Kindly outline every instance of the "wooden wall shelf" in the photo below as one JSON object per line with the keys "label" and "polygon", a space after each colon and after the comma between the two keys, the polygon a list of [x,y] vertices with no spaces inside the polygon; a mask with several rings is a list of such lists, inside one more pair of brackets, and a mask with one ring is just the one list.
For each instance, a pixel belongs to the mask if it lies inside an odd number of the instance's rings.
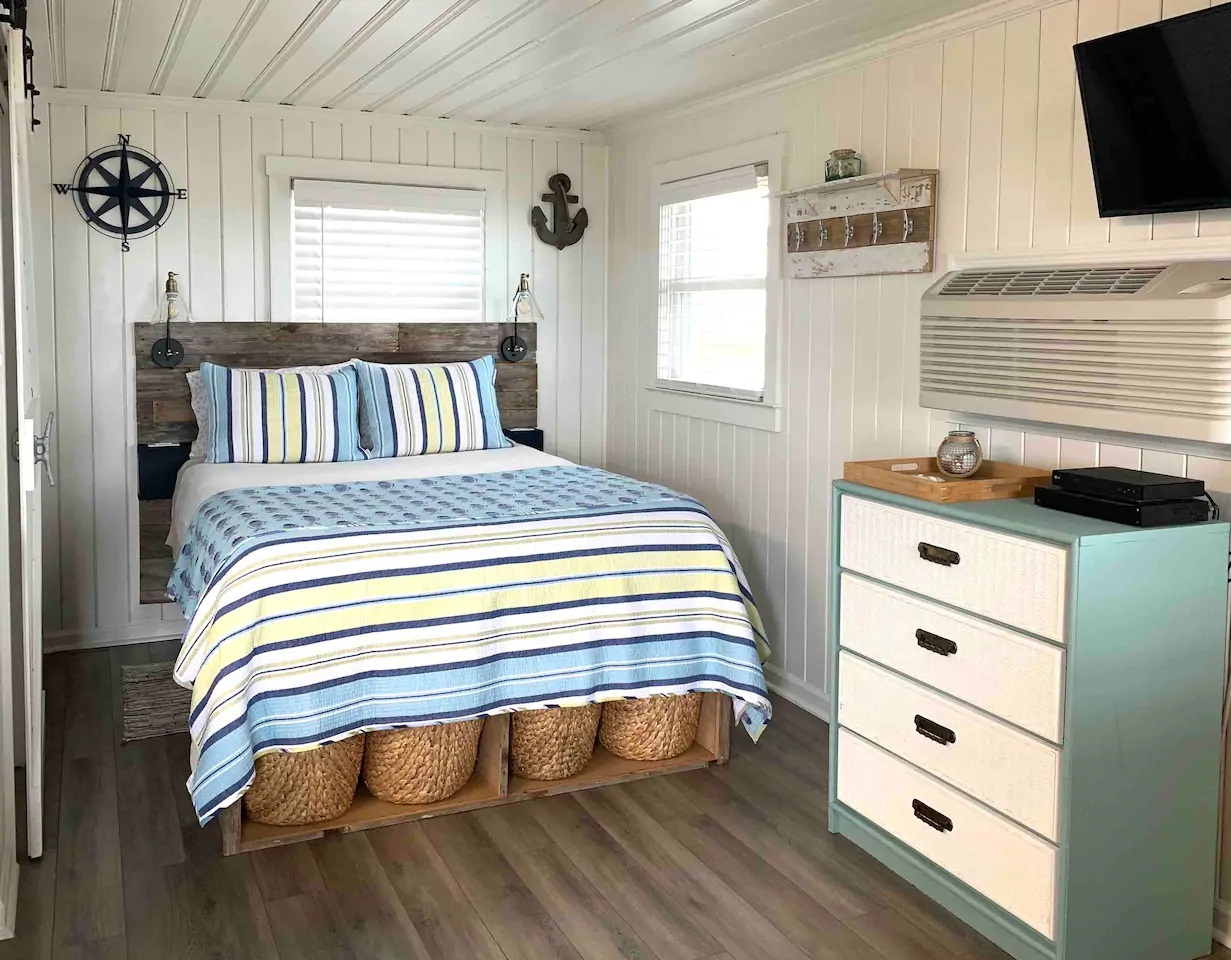
{"label": "wooden wall shelf", "polygon": [[931,272],[933,264],[936,220],[937,171],[911,168],[835,181],[783,194],[787,274],[790,278],[818,278],[865,275]]}
{"label": "wooden wall shelf", "polygon": [[274,826],[253,822],[242,813],[242,801],[233,804],[219,813],[224,856],[321,838],[330,833],[348,833],[523,800],[581,790],[728,762],[732,714],[731,699],[720,693],[704,693],[697,738],[690,748],[678,757],[662,761],[636,761],[615,757],[598,744],[589,765],[580,774],[554,781],[533,781],[509,775],[510,714],[487,717],[480,740],[478,761],[472,778],[457,794],[436,803],[408,805],[389,803],[371,795],[362,782],[352,805],[343,816],[325,822],[301,826]]}

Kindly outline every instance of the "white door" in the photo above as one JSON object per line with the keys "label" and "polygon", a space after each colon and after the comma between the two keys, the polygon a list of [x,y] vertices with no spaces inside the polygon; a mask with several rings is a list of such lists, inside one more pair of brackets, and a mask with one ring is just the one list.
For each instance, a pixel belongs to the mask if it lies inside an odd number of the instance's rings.
{"label": "white door", "polygon": [[[0,455],[0,939],[12,937],[15,929],[18,876],[16,829],[14,754],[15,736],[25,742],[24,731],[15,732],[13,719],[29,713],[24,704],[13,701],[15,653],[25,659],[26,639],[14,635],[25,632],[25,623],[14,624],[13,614],[22,602],[15,585],[26,577],[11,564],[25,565],[10,553],[14,533],[9,514],[19,506],[10,496],[10,480],[16,468],[8,456]],[[13,259],[11,206],[14,190],[11,138],[14,101],[25,87],[21,77],[22,34],[5,27],[0,33],[0,54],[5,62],[0,67],[9,85],[0,91],[0,108],[6,116],[0,122],[0,211],[4,228],[0,230],[0,333],[0,383],[6,390],[0,397],[0,440],[7,441],[17,425],[8,405],[9,385],[16,386],[16,375],[21,366],[14,355],[17,320],[14,275],[20,273],[20,262]],[[21,690],[29,680],[23,671],[17,671],[23,682],[15,687]],[[11,67],[15,56],[17,85]],[[30,699],[27,691],[21,700]],[[20,526],[25,526],[24,514]]]}
{"label": "white door", "polygon": [[53,414],[49,413],[44,424],[40,393],[32,234],[29,165],[31,126],[31,102],[26,90],[22,31],[9,30],[7,47],[8,103],[8,141],[9,235],[5,240],[12,273],[11,308],[5,312],[14,325],[15,356],[8,376],[15,378],[17,450],[19,483],[20,567],[24,685],[24,747],[26,774],[28,853],[32,859],[43,855],[44,708],[43,697],[41,509],[43,472],[54,484],[46,457]]}

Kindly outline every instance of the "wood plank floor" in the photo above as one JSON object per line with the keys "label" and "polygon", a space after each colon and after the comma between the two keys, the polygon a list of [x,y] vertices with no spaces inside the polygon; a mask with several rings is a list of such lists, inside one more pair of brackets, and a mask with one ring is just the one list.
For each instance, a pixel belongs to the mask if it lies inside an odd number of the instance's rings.
{"label": "wood plank floor", "polygon": [[990,960],[1007,956],[849,843],[826,831],[827,726],[789,703],[777,700],[775,720],[758,747],[735,734],[731,765],[354,834],[223,859],[217,826],[198,827],[183,784],[188,772],[188,735],[119,744],[119,677],[122,664],[172,659],[174,645],[154,644],[47,658],[47,852],[38,863],[23,863],[17,939],[0,944],[0,959],[294,958],[429,958],[433,960],[610,960]]}

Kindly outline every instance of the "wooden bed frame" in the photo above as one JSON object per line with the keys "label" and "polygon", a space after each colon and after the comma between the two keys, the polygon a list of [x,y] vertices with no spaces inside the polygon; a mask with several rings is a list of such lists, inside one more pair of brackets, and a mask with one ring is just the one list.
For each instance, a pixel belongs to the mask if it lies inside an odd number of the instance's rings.
{"label": "wooden bed frame", "polygon": [[[499,343],[512,329],[511,325],[494,323],[346,324],[200,323],[172,323],[172,336],[184,346],[185,361],[172,369],[158,367],[151,359],[152,344],[165,335],[165,324],[137,323],[134,329],[136,443],[140,444],[191,443],[198,434],[185,375],[207,361],[233,367],[268,368],[339,363],[355,358],[388,363],[453,362],[472,360],[488,354],[497,356],[496,394],[504,428],[537,427],[538,386],[536,356],[536,325],[521,325],[518,330],[530,348],[526,359],[512,365],[498,358]],[[147,500],[139,503],[140,604],[166,603],[165,588],[173,563],[166,541],[170,523],[170,500]]]}
{"label": "wooden bed frame", "polygon": [[434,804],[402,805],[376,799],[361,782],[354,802],[347,812],[334,820],[302,826],[271,826],[250,821],[243,813],[241,800],[219,813],[224,856],[320,838],[330,833],[348,833],[414,820],[488,807],[537,797],[578,791],[632,780],[726,763],[729,759],[732,708],[730,698],[720,693],[704,693],[696,742],[680,756],[664,761],[632,761],[613,756],[598,743],[589,765],[578,775],[554,781],[534,781],[512,776],[509,769],[510,714],[487,717],[480,739],[478,759],[472,779],[456,794]]}

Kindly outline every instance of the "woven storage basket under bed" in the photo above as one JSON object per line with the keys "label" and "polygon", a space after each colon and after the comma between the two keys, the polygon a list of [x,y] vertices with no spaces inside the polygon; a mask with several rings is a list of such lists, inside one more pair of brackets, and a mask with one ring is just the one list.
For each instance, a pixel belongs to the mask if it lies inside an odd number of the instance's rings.
{"label": "woven storage basket under bed", "polygon": [[361,734],[305,751],[268,753],[256,758],[254,782],[243,797],[244,809],[251,820],[270,825],[303,825],[334,819],[347,811],[354,799],[364,752],[365,736]]}
{"label": "woven storage basket under bed", "polygon": [[515,712],[512,716],[510,759],[512,772],[519,777],[535,780],[557,780],[580,773],[591,760],[602,708],[601,704],[590,704],[580,707],[547,709]]}
{"label": "woven storage basket under bed", "polygon": [[479,718],[474,720],[369,733],[363,764],[363,778],[370,792],[380,799],[399,804],[420,804],[437,802],[455,794],[471,779],[477,760],[478,744],[485,720]]}
{"label": "woven storage basket under bed", "polygon": [[604,704],[599,740],[609,752],[625,759],[640,760],[666,760],[684,753],[695,741],[699,724],[702,693],[695,692],[681,695],[656,696],[643,699],[611,701]]}

